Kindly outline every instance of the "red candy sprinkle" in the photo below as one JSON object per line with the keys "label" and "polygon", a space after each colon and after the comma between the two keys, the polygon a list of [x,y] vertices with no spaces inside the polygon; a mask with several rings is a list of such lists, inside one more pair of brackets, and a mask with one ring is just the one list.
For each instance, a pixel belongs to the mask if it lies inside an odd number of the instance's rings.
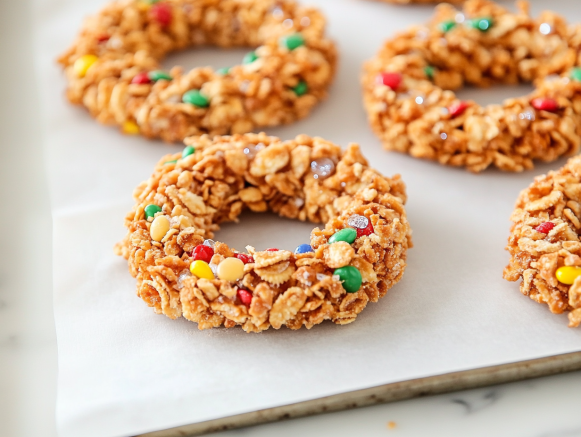
{"label": "red candy sprinkle", "polygon": [[266,249],[266,251],[270,251],[272,252],[279,251],[279,249],[275,248],[270,248]]}
{"label": "red candy sprinkle", "polygon": [[543,222],[535,228],[534,229],[539,232],[547,234],[555,227],[555,224],[551,222]]}
{"label": "red candy sprinkle", "polygon": [[402,79],[402,75],[399,73],[384,73],[379,74],[376,79],[378,83],[389,87],[393,90],[397,89],[401,83]]}
{"label": "red candy sprinkle", "polygon": [[370,220],[367,226],[367,227],[360,229],[362,228],[356,228],[357,236],[357,238],[359,238],[363,236],[367,236],[372,234],[373,232],[374,234],[374,229],[372,224]]}
{"label": "red candy sprinkle", "polygon": [[210,247],[205,245],[197,245],[193,250],[192,255],[193,261],[200,260],[210,263],[211,259],[212,258],[214,254],[214,250]]}
{"label": "red candy sprinkle", "polygon": [[137,73],[139,74],[135,75],[131,81],[132,84],[148,84],[152,83],[147,73]]}
{"label": "red candy sprinkle", "polygon": [[152,18],[158,22],[161,26],[167,26],[171,23],[172,19],[172,11],[171,6],[166,3],[156,3],[151,7],[150,12]]}
{"label": "red candy sprinkle", "polygon": [[252,299],[252,294],[248,291],[244,289],[238,289],[237,292],[238,297],[242,303],[246,306],[250,306]]}
{"label": "red candy sprinkle", "polygon": [[542,110],[550,112],[556,112],[559,108],[559,106],[555,99],[541,98],[536,98],[531,101],[531,104],[534,108],[538,110]]}
{"label": "red candy sprinkle", "polygon": [[104,42],[110,39],[110,36],[105,34],[104,34],[97,36],[97,40],[99,43]]}
{"label": "red candy sprinkle", "polygon": [[236,253],[234,256],[242,261],[243,261],[244,264],[253,263],[255,262],[253,257],[251,255],[239,253]]}
{"label": "red candy sprinkle", "polygon": [[463,101],[459,101],[454,103],[448,107],[448,110],[451,116],[452,117],[456,117],[462,114],[470,105],[468,102]]}

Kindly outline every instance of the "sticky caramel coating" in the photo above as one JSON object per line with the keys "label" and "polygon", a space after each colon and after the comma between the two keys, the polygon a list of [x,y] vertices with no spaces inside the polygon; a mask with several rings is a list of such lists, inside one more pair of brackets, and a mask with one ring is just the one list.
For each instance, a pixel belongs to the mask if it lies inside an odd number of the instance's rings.
{"label": "sticky caramel coating", "polygon": [[[302,6],[292,0],[163,0],[171,8],[172,20],[166,28],[154,19],[146,3],[138,0],[123,0],[110,3],[100,12],[86,21],[72,46],[59,58],[68,79],[67,96],[71,103],[83,105],[101,123],[112,125],[132,125],[131,131],[139,132],[146,137],[162,139],[169,142],[182,141],[186,136],[206,134],[216,135],[250,132],[261,126],[271,126],[290,123],[307,116],[315,104],[324,99],[335,72],[337,54],[334,44],[325,37],[325,19],[317,9]],[[208,67],[199,67],[187,72],[178,66],[170,69],[171,81],[159,81],[153,84],[132,84],[131,80],[139,73],[162,69],[160,62],[169,52],[204,45],[211,45],[223,48],[248,46],[255,49],[259,59],[250,64],[233,66],[228,74],[221,74]],[[190,89],[198,89],[211,101],[208,109],[181,102],[183,94]],[[96,55],[99,59],[82,78],[75,73],[74,62],[84,55]],[[305,38],[305,45],[290,51],[279,43],[280,37],[299,32]],[[308,92],[299,96],[292,90],[302,81],[307,82]]]}
{"label": "sticky caramel coating", "polygon": [[[569,26],[564,19],[553,12],[544,12],[537,18],[529,17],[527,2],[518,2],[519,12],[513,13],[490,0],[470,0],[464,3],[463,15],[466,20],[477,18],[492,18],[493,25],[486,33],[459,22],[451,31],[444,32],[440,26],[444,21],[455,21],[459,11],[450,5],[439,5],[432,20],[426,26],[415,26],[386,42],[375,57],[365,64],[363,78],[364,102],[371,127],[381,140],[385,149],[407,153],[416,158],[428,159],[447,165],[464,167],[473,172],[479,172],[491,166],[515,172],[533,168],[533,160],[552,161],[563,155],[577,154],[581,140],[581,82],[569,79],[572,69],[581,64],[581,26]],[[459,101],[453,91],[467,84],[483,87],[499,84],[516,84],[520,82],[533,82],[536,88],[530,95],[506,100],[501,104],[481,106],[473,102],[461,115],[455,116],[447,109]],[[383,72],[400,72],[404,78],[396,91],[377,83],[377,76]],[[530,102],[535,98],[554,99],[560,107],[555,113],[534,109]],[[541,33],[540,27],[544,22],[551,26],[548,34]],[[432,79],[426,72],[425,67],[434,67]]]}
{"label": "sticky caramel coating", "polygon": [[[406,197],[404,184],[398,175],[388,179],[369,167],[357,144],[350,144],[344,152],[339,146],[322,139],[301,135],[289,142],[262,134],[187,138],[185,143],[195,147],[195,153],[182,159],[178,154],[165,156],[157,165],[151,178],[138,186],[134,193],[136,204],[126,217],[127,237],[116,246],[116,253],[128,259],[130,272],[137,280],[137,294],[156,312],[174,319],[182,316],[198,324],[199,329],[240,326],[247,332],[260,332],[272,326],[277,329],[284,325],[292,329],[309,328],[328,319],[338,324],[351,323],[370,301],[375,302],[400,280],[405,270],[407,249],[411,246],[411,231],[404,208]],[[325,224],[324,229],[314,228],[309,241],[315,252],[296,255],[289,251],[256,251],[251,245],[246,248],[255,261],[245,265],[244,276],[240,281],[211,280],[188,276],[180,281],[178,276],[189,269],[193,248],[213,237],[222,222],[235,221],[245,208],[257,212],[272,211],[284,217]],[[374,234],[357,238],[353,244],[326,243],[335,232],[348,226],[346,221],[354,214],[366,216],[374,227]],[[171,229],[159,243],[150,236],[151,218],[145,219],[144,208],[154,203],[163,209],[156,214],[170,217]],[[358,292],[348,294],[334,272],[335,268],[347,265],[356,267],[362,275],[363,283]],[[316,178],[311,169],[311,161],[326,157],[336,163],[331,176]],[[224,243],[216,242],[212,263],[216,264],[237,252]],[[236,294],[239,288],[249,290],[253,296],[250,306],[244,305]],[[257,151],[255,156],[244,149]],[[177,163],[165,163],[178,158]]]}
{"label": "sticky caramel coating", "polygon": [[[571,286],[557,281],[556,270],[563,266],[581,266],[581,244],[579,237],[581,210],[581,156],[573,157],[560,170],[536,177],[533,183],[519,195],[514,212],[510,217],[513,222],[507,248],[511,256],[509,265],[504,270],[504,278],[510,281],[522,280],[520,287],[522,293],[539,303],[547,304],[551,312],[558,314],[568,311],[569,327],[577,327],[581,322],[581,279],[577,278]],[[549,221],[554,225],[548,233],[540,232],[536,227]]]}

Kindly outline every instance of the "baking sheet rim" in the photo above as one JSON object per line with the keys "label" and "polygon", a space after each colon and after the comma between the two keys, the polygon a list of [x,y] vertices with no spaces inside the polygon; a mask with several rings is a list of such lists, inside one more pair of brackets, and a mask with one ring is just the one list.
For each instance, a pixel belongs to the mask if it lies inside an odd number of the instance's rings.
{"label": "baking sheet rim", "polygon": [[392,383],[291,404],[221,418],[142,434],[134,437],[186,437],[283,420],[355,408],[425,396],[474,388],[574,371],[581,370],[581,351],[570,353],[523,361],[462,371]]}

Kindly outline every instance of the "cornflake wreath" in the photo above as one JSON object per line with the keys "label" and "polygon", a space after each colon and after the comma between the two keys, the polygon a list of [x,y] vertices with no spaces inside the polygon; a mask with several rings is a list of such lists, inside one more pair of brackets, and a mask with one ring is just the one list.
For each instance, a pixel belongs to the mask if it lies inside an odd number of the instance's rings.
{"label": "cornflake wreath", "polygon": [[[289,0],[162,0],[122,0],[108,4],[99,14],[88,19],[74,44],[59,60],[65,70],[68,81],[67,96],[71,103],[82,104],[101,123],[121,126],[124,133],[163,138],[167,142],[181,141],[187,136],[208,133],[212,135],[249,132],[260,126],[271,126],[290,123],[307,116],[315,104],[324,98],[334,75],[337,55],[335,45],[325,37],[325,19],[316,9],[303,7]],[[160,60],[170,52],[200,45],[212,45],[224,48],[245,46],[258,47],[245,56],[241,65],[215,71],[208,67],[184,71],[178,66],[168,72],[161,70]]]}
{"label": "cornflake wreath", "polygon": [[568,311],[569,327],[578,327],[581,321],[581,244],[579,240],[581,209],[581,155],[570,159],[566,165],[558,171],[552,171],[545,175],[538,176],[531,185],[520,193],[511,219],[513,223],[507,247],[511,257],[509,265],[504,269],[504,278],[510,281],[522,280],[520,287],[522,293],[539,303],[547,304],[551,312],[558,314]]}
{"label": "cornflake wreath", "polygon": [[[185,139],[187,146],[181,155],[168,155],[159,162],[151,178],[140,185],[134,193],[136,205],[126,217],[127,237],[116,246],[116,253],[128,259],[130,272],[137,280],[137,293],[154,311],[175,319],[182,316],[198,324],[199,329],[240,326],[247,332],[260,332],[270,327],[309,328],[326,320],[339,324],[352,323],[369,301],[375,302],[400,280],[405,270],[407,249],[411,246],[411,233],[404,208],[406,197],[404,184],[398,175],[387,179],[368,166],[357,145],[351,143],[345,151],[328,141],[303,135],[286,142],[263,134],[247,134],[212,138],[207,135]],[[269,210],[288,218],[326,223],[324,229],[314,228],[309,244],[300,244],[294,252],[272,248],[260,252],[247,245],[247,253],[238,252],[224,243],[210,240],[222,221],[235,221],[245,207],[257,212]]]}
{"label": "cornflake wreath", "polygon": [[[417,158],[430,159],[450,166],[462,166],[473,172],[479,172],[492,165],[508,172],[533,168],[533,160],[552,161],[563,155],[575,154],[579,149],[581,130],[581,69],[575,66],[581,65],[581,26],[568,26],[563,18],[552,12],[544,12],[536,19],[529,16],[527,2],[518,2],[519,12],[513,14],[494,2],[483,0],[468,0],[462,12],[449,5],[439,5],[432,21],[425,26],[415,26],[386,42],[376,57],[365,64],[363,77],[364,101],[370,123],[386,149],[407,153]],[[502,103],[483,107],[471,101],[460,101],[451,90],[461,88],[465,83],[482,87],[500,83],[515,84],[521,82],[533,82],[536,88],[530,95],[506,100]]]}

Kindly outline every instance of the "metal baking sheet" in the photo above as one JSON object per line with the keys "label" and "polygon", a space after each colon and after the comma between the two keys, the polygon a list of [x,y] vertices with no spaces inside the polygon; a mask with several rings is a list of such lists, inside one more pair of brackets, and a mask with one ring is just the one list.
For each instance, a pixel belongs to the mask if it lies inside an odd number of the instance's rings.
{"label": "metal baking sheet", "polygon": [[581,351],[538,359],[501,365],[410,380],[326,397],[279,407],[266,409],[219,419],[142,434],[134,437],[185,437],[201,435],[213,432],[320,414],[420,397],[528,379],[573,371],[581,369]]}

